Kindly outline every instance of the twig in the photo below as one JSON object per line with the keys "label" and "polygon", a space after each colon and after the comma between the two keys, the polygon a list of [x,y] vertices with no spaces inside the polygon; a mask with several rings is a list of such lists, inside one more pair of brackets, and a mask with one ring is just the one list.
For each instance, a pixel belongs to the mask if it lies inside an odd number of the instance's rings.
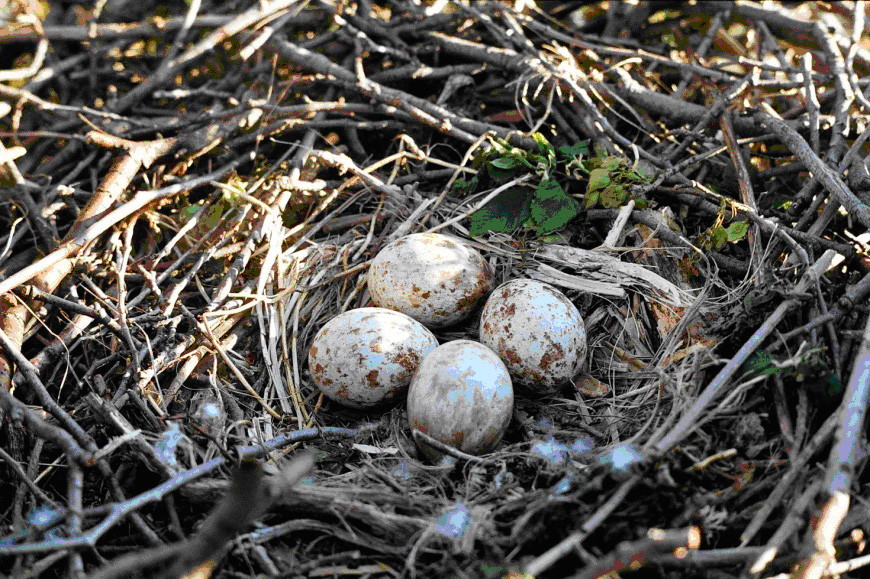
{"label": "twig", "polygon": [[547,38],[552,38],[580,48],[589,50],[598,55],[614,56],[621,59],[630,58],[636,58],[670,67],[706,78],[727,82],[735,80],[739,75],[702,66],[689,62],[681,62],[643,49],[625,48],[605,45],[600,43],[587,41],[577,36],[571,36],[563,33],[523,15],[518,15],[522,24],[543,35]]}
{"label": "twig", "polygon": [[[841,159],[840,155],[846,148],[845,139],[848,132],[850,108],[855,98],[845,67],[844,59],[836,42],[823,23],[818,21],[813,23],[812,32],[826,57],[827,63],[833,76],[835,93],[834,112],[834,122],[831,128],[831,136],[825,156],[827,162],[836,165]],[[840,202],[849,207],[846,203],[840,200]]]}
{"label": "twig", "polygon": [[614,491],[605,503],[590,517],[584,523],[579,531],[574,532],[554,546],[524,566],[523,570],[528,576],[535,577],[546,571],[562,558],[568,555],[581,545],[584,540],[624,501],[630,491],[642,480],[640,475],[635,475],[622,483],[619,488]]}
{"label": "twig", "polygon": [[[642,108],[651,113],[662,115],[672,122],[678,124],[686,122],[697,123],[708,115],[708,107],[681,100],[677,98],[650,90],[629,77],[621,77],[622,85],[602,83],[599,89],[603,92],[613,92],[632,104]],[[752,118],[745,116],[740,116],[734,119],[734,129],[737,134],[744,137],[765,135],[767,131]],[[800,126],[800,122],[786,121],[787,126]],[[597,87],[596,82],[591,85]]]}
{"label": "twig", "polygon": [[365,424],[355,429],[332,427],[311,428],[294,431],[276,437],[259,445],[238,447],[236,451],[240,459],[246,460],[265,457],[270,453],[300,442],[324,437],[349,438],[361,436],[375,431],[380,426],[377,424]]}
{"label": "twig", "polygon": [[826,165],[812,150],[803,138],[783,121],[760,111],[753,115],[754,119],[776,134],[780,140],[804,165],[823,185],[833,196],[836,200],[846,208],[850,215],[854,217],[863,225],[870,227],[870,208],[857,198],[843,182],[835,170]]}
{"label": "twig", "polygon": [[[110,331],[123,340],[126,340],[117,322],[103,315],[99,312],[85,305],[58,297],[34,287],[28,290],[32,296],[36,299],[70,312],[86,316],[94,320],[107,327]],[[139,348],[139,343],[134,338],[134,344]]]}
{"label": "twig", "polygon": [[200,477],[213,471],[226,462],[224,458],[215,458],[210,461],[176,475],[171,479],[154,488],[124,502],[112,505],[108,515],[100,523],[81,535],[72,537],[46,540],[38,542],[15,545],[7,545],[0,552],[0,557],[43,552],[49,552],[64,549],[80,549],[93,548],[101,537],[125,517],[147,504],[161,500],[164,495]]}
{"label": "twig", "polygon": [[[31,390],[36,396],[40,403],[81,445],[86,446],[94,441],[84,430],[51,396],[45,386],[39,378],[34,367],[23,355],[16,344],[8,337],[6,333],[0,330],[0,344],[2,344],[5,355],[10,356],[18,367],[18,371],[22,372],[26,378]],[[0,391],[5,390],[0,387]],[[80,452],[75,453],[80,456]]]}
{"label": "twig", "polygon": [[828,441],[837,426],[837,416],[832,414],[817,431],[801,451],[796,460],[790,464],[789,470],[779,481],[773,491],[769,493],[762,505],[757,509],[749,523],[741,534],[741,545],[745,547],[757,534],[761,529],[774,509],[781,507],[784,495],[793,490],[794,485],[798,478],[804,475],[806,466],[812,458]]}
{"label": "twig", "polygon": [[[695,429],[697,419],[712,401],[723,392],[735,373],[769,336],[788,312],[800,303],[796,298],[784,300],[747,341],[719,373],[713,379],[703,392],[683,415],[675,426],[655,444],[656,453],[664,453],[671,449]],[[794,290],[799,293],[806,292],[813,280],[825,272],[836,254],[829,249],[808,271],[806,271]]]}
{"label": "twig", "polygon": [[357,82],[357,78],[350,72],[321,55],[310,51],[292,43],[273,38],[268,44],[274,47],[279,54],[303,68],[315,71],[333,78],[350,88],[408,113],[420,122],[441,132],[456,137],[469,143],[474,143],[480,135],[491,132],[519,147],[529,150],[538,150],[533,140],[503,128],[462,117],[442,107],[404,92],[374,82],[370,79],[363,85]]}
{"label": "twig", "polygon": [[[751,212],[757,214],[758,209],[751,176],[742,152],[738,145],[732,121],[733,115],[731,111],[726,111],[720,118],[720,126],[733,163],[737,172],[741,198],[742,203],[748,207]],[[755,223],[748,233],[748,237],[750,252],[750,267],[753,271],[753,278],[759,280],[764,278],[764,272],[763,251],[760,236],[759,226]]]}
{"label": "twig", "polygon": [[[763,572],[774,560],[788,540],[804,526],[806,511],[810,509],[819,491],[819,484],[815,481],[810,483],[797,499],[792,503],[784,520],[776,531],[767,542],[763,550],[748,568],[749,573],[757,575]],[[796,459],[794,464],[799,464]]]}
{"label": "twig", "polygon": [[222,42],[234,36],[259,21],[266,19],[293,4],[296,0],[274,0],[261,6],[257,6],[236,17],[231,21],[217,29],[178,57],[166,63],[150,75],[147,80],[137,86],[122,97],[114,107],[115,112],[125,112],[143,99],[155,89],[167,83],[178,73],[212,50]]}
{"label": "twig", "polygon": [[830,496],[814,524],[813,542],[814,550],[811,556],[803,562],[799,576],[803,579],[814,579],[820,577],[836,561],[833,543],[840,525],[848,512],[850,500],[849,494],[858,464],[860,443],[870,398],[870,318],[868,318],[860,346],[856,355],[851,378],[837,415],[838,421],[835,439],[826,470],[824,487]]}
{"label": "twig", "polygon": [[820,105],[814,85],[812,81],[812,55],[809,53],[805,53],[802,59],[804,83],[804,97],[806,104],[807,114],[810,132],[810,141],[813,152],[818,156],[820,153],[819,113],[820,109]]}
{"label": "twig", "polygon": [[0,282],[0,296],[16,288],[42,272],[55,267],[64,260],[67,259],[121,220],[130,216],[155,201],[175,195],[209,183],[222,177],[254,155],[250,154],[229,163],[214,172],[160,189],[140,192],[128,202],[86,227],[79,227],[71,237],[52,253]]}
{"label": "twig", "polygon": [[[213,471],[227,463],[227,459],[219,457],[177,474],[163,483],[126,501],[109,506],[107,516],[99,523],[81,535],[72,537],[46,540],[32,543],[6,545],[0,551],[0,558],[7,556],[54,551],[68,549],[82,549],[93,548],[102,536],[116,524],[145,505],[162,500],[165,495]],[[295,443],[316,439],[324,435],[343,436],[357,436],[366,429],[332,429],[326,428],[292,432],[269,441],[262,446],[252,447],[240,447],[237,452],[240,459],[248,460],[255,457],[264,456],[267,452]],[[6,399],[6,395],[0,392],[0,402]]]}
{"label": "twig", "polygon": [[[81,41],[123,39],[146,37],[153,37],[180,29],[184,24],[185,17],[172,17],[158,22],[149,20],[133,23],[99,23],[94,25],[92,30],[88,26],[74,25],[48,25],[38,32],[30,27],[4,27],[0,32],[0,44],[15,42],[33,42],[43,38],[56,41]],[[191,28],[213,28],[224,26],[236,17],[223,15],[203,15],[197,17],[191,24]],[[302,16],[299,23],[303,23],[306,17]]]}
{"label": "twig", "polygon": [[813,552],[798,565],[794,575],[798,579],[820,579],[836,561],[836,551],[834,544],[838,530],[849,509],[850,498],[847,492],[835,491],[824,505],[813,529],[812,538]]}
{"label": "twig", "polygon": [[[185,574],[216,557],[223,549],[225,544],[231,541],[251,523],[263,514],[277,497],[269,493],[270,489],[265,485],[259,465],[251,461],[242,461],[238,468],[227,493],[198,530],[187,542],[178,559],[169,571],[169,575],[173,577]],[[313,455],[306,453],[294,457],[290,463],[282,469],[280,476],[282,486],[286,489],[293,486],[310,472],[315,463]]]}
{"label": "twig", "polygon": [[432,437],[425,433],[414,428],[411,429],[412,437],[416,442],[420,442],[439,452],[458,459],[474,463],[485,462],[479,457],[468,454],[461,451]]}
{"label": "twig", "polygon": [[626,570],[634,570],[643,566],[648,562],[659,558],[668,553],[682,558],[689,550],[697,550],[700,544],[701,534],[699,527],[690,527],[686,529],[672,530],[650,529],[644,538],[631,542],[627,541],[619,544],[613,551],[592,565],[587,565],[582,572],[568,576],[572,579],[595,579],[611,576],[615,573]]}
{"label": "twig", "polygon": [[835,307],[831,309],[827,315],[813,320],[805,325],[783,335],[783,340],[788,340],[801,333],[806,333],[823,324],[840,320],[848,313],[870,293],[870,273],[868,273],[857,283],[851,286],[847,292],[839,298]]}
{"label": "twig", "polygon": [[7,391],[0,389],[0,407],[11,420],[20,420],[35,435],[41,438],[54,443],[61,448],[70,459],[80,464],[89,465],[93,458],[80,447],[74,438],[66,431],[48,423],[37,416],[21,402],[16,399]]}
{"label": "twig", "polygon": [[853,16],[853,26],[850,38],[851,45],[849,47],[845,61],[845,70],[855,97],[863,108],[865,113],[870,112],[870,102],[860,89],[858,85],[858,77],[854,70],[854,64],[855,58],[861,46],[861,37],[865,27],[865,9],[866,5],[865,0],[859,0],[854,3]]}
{"label": "twig", "polygon": [[58,509],[58,504],[33,482],[18,462],[3,449],[0,447],[0,457],[7,465],[18,477],[27,488],[41,501],[49,505],[54,509]]}

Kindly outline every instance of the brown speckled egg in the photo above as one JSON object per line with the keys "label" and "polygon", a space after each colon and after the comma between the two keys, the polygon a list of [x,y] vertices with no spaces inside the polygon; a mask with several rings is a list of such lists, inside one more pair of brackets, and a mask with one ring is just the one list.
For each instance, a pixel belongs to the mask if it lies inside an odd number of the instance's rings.
{"label": "brown speckled egg", "polygon": [[310,347],[308,357],[310,371],[315,385],[330,399],[346,406],[357,408],[366,408],[393,401],[405,394],[411,379],[423,358],[438,345],[435,336],[419,322],[401,313],[381,308],[362,308],[347,311],[330,320],[316,335]]}
{"label": "brown speckled egg", "polygon": [[512,280],[501,285],[493,291],[482,310],[480,324],[480,341],[497,352],[508,368],[517,387],[535,393],[552,393],[572,382],[582,369],[586,357],[587,345],[585,326],[580,313],[571,301],[554,286],[534,280]]}
{"label": "brown speckled egg", "polygon": [[[456,340],[439,346],[424,358],[411,382],[408,395],[407,408],[410,426],[465,453],[480,454],[492,450],[503,436],[510,422],[513,406],[513,387],[507,368],[494,352],[482,344],[468,340]],[[422,454],[433,461],[440,457],[440,453],[421,443],[418,447]]]}
{"label": "brown speckled egg", "polygon": [[391,243],[382,249],[372,261],[368,274],[368,288],[375,305],[405,313],[427,326],[435,328],[445,327],[465,319],[486,296],[494,285],[494,276],[491,268],[479,252],[454,238],[435,233],[421,233],[406,236]]}

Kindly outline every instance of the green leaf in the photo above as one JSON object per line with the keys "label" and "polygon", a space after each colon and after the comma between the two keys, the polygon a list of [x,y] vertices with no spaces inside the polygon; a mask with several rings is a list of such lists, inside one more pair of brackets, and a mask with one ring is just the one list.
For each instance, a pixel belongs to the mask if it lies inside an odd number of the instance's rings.
{"label": "green leaf", "polygon": [[568,159],[572,159],[576,157],[584,157],[589,155],[588,141],[582,141],[576,144],[568,146],[561,146],[556,149],[562,157]]}
{"label": "green leaf", "polygon": [[585,196],[585,207],[587,210],[592,208],[598,203],[600,195],[600,191],[596,190],[595,191],[587,192]]}
{"label": "green leaf", "polygon": [[530,204],[531,218],[537,226],[536,233],[540,235],[549,234],[565,225],[578,214],[578,204],[574,199],[567,195],[558,182],[552,179],[544,179],[538,186]]}
{"label": "green leaf", "polygon": [[499,185],[506,183],[517,176],[517,169],[503,169],[491,166],[488,166],[487,172],[492,180]]}
{"label": "green leaf", "polygon": [[485,163],[491,155],[491,150],[483,150],[474,156],[473,163],[473,169],[479,170],[481,165]]}
{"label": "green leaf", "polygon": [[210,229],[215,227],[223,221],[225,213],[231,208],[229,203],[223,198],[217,202],[208,210],[207,215],[204,221],[205,226]]}
{"label": "green leaf", "polygon": [[743,239],[746,235],[749,229],[749,223],[746,221],[740,221],[730,224],[729,226],[725,231],[729,242],[735,243]]}
{"label": "green leaf", "polygon": [[545,244],[564,243],[566,242],[566,238],[561,234],[555,233],[541,236],[539,239],[540,242]]}
{"label": "green leaf", "polygon": [[603,207],[608,208],[618,207],[627,199],[627,192],[624,187],[616,183],[612,183],[600,193],[600,200]]}
{"label": "green leaf", "polygon": [[532,193],[527,187],[517,186],[508,189],[499,194],[485,206],[471,215],[469,231],[471,236],[480,236],[490,231],[502,233],[511,233],[523,223],[530,215],[529,202]]}
{"label": "green leaf", "polygon": [[649,161],[642,159],[636,162],[633,167],[634,179],[636,182],[647,183],[652,181],[656,175],[656,167]]}
{"label": "green leaf", "polygon": [[831,396],[837,396],[842,395],[845,388],[841,381],[833,372],[827,374],[827,377],[823,381],[823,383],[826,387],[826,393]]}
{"label": "green leaf", "polygon": [[710,234],[710,238],[713,249],[717,250],[721,249],[728,240],[728,236],[724,228],[718,225],[713,227],[709,230]]}
{"label": "green leaf", "polygon": [[544,136],[538,132],[534,132],[532,136],[545,159],[548,165],[554,165],[556,158],[554,148]]}
{"label": "green leaf", "polygon": [[610,172],[606,169],[598,168],[591,171],[589,175],[589,182],[587,188],[587,194],[607,187],[611,182]]}
{"label": "green leaf", "polygon": [[499,157],[489,162],[489,166],[500,169],[507,170],[516,168],[522,165],[522,161],[518,158],[514,157]]}
{"label": "green leaf", "polygon": [[[222,221],[224,213],[230,208],[228,202],[222,197],[214,202],[203,215],[201,215],[198,223],[195,227],[205,230],[211,229],[217,225]],[[203,201],[183,208],[180,212],[183,222],[189,221],[202,207]]]}
{"label": "green leaf", "polygon": [[623,162],[623,158],[616,156],[607,156],[601,161],[599,165],[602,169],[612,172],[619,169]]}
{"label": "green leaf", "polygon": [[748,360],[746,366],[747,370],[760,375],[768,375],[776,373],[780,370],[778,367],[774,365],[770,354],[763,350],[759,350]]}
{"label": "green leaf", "polygon": [[201,209],[203,202],[201,201],[194,204],[190,204],[180,209],[179,213],[182,223],[186,223],[190,219]]}
{"label": "green leaf", "polygon": [[452,184],[451,193],[463,196],[472,193],[476,190],[478,183],[478,177],[475,176],[467,180],[463,179],[458,179]]}

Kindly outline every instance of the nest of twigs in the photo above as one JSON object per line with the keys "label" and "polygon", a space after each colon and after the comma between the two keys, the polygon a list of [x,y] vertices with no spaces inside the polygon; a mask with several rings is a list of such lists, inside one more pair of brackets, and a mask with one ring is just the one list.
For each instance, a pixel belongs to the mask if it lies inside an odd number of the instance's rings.
{"label": "nest of twigs", "polygon": [[[0,574],[15,576],[127,576],[450,577],[756,576],[846,576],[861,565],[868,515],[863,454],[870,351],[865,334],[870,177],[866,166],[870,56],[863,3],[499,2],[169,2],[111,0],[87,5],[18,1],[0,9],[0,418]],[[501,280],[535,277],[559,287],[582,311],[590,340],[586,370],[574,385],[546,398],[518,394],[511,425],[496,451],[482,456],[451,455],[437,465],[419,459],[402,404],[363,412],[325,400],[311,381],[306,355],[316,331],[340,312],[372,304],[365,285],[367,264],[388,242],[421,230],[448,233],[479,249]],[[475,318],[435,333],[440,341],[477,337]]]}

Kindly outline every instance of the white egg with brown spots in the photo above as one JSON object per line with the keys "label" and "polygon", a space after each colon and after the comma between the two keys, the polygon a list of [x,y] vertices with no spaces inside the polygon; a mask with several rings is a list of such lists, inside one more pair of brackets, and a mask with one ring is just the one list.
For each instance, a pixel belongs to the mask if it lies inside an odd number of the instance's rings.
{"label": "white egg with brown spots", "polygon": [[393,402],[406,394],[410,381],[424,357],[438,346],[437,339],[426,327],[408,316],[396,311],[380,308],[360,308],[345,312],[330,320],[315,336],[308,353],[309,368],[315,385],[330,399],[343,405],[355,408],[367,408]]}
{"label": "white egg with brown spots", "polygon": [[562,292],[547,283],[525,279],[506,282],[493,291],[482,310],[480,324],[480,341],[498,353],[505,364],[518,388],[532,393],[550,394],[573,382],[583,368],[587,351],[587,341],[585,325],[578,309]]}
{"label": "white egg with brown spots", "polygon": [[457,239],[436,233],[420,233],[406,236],[387,245],[373,259],[368,272],[368,288],[375,305],[405,313],[429,327],[436,328],[446,327],[469,317],[494,286],[494,277],[492,269],[480,253]]}
{"label": "white egg with brown spots", "polygon": [[[411,382],[407,402],[409,426],[467,454],[481,454],[491,451],[503,437],[511,419],[514,399],[511,378],[505,365],[494,352],[482,344],[468,340],[456,340],[439,346],[424,358]],[[442,454],[419,441],[418,448],[423,455],[433,461],[437,460]]]}

